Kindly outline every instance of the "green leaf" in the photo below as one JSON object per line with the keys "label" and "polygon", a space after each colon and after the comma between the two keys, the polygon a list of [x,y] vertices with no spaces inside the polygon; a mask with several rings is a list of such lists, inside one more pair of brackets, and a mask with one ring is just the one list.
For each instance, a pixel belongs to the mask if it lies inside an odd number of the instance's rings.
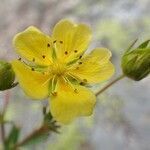
{"label": "green leaf", "polygon": [[44,117],[44,124],[49,124],[52,120],[53,118],[50,112],[49,112],[45,114]]}
{"label": "green leaf", "polygon": [[5,143],[4,147],[5,145],[5,150],[13,150],[14,147],[18,141],[18,140],[20,133],[20,128],[19,128],[14,125],[11,130],[7,138],[6,139],[4,145]]}
{"label": "green leaf", "polygon": [[44,116],[43,124],[47,126],[48,127],[48,131],[51,132],[59,133],[58,129],[60,128],[59,124],[58,126],[57,123],[53,118],[52,114],[49,112],[47,113],[45,113]]}

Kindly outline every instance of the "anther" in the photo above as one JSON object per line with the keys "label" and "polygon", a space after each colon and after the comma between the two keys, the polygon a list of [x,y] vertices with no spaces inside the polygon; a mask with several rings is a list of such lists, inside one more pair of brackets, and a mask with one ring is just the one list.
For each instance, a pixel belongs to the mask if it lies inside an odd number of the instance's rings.
{"label": "anther", "polygon": [[83,79],[83,83],[84,81],[86,84],[87,80],[88,79]]}
{"label": "anther", "polygon": [[82,57],[82,55],[80,55],[79,58],[80,60]]}
{"label": "anther", "polygon": [[76,53],[79,51],[75,50],[73,51]]}
{"label": "anther", "polygon": [[33,58],[32,61],[35,62],[35,58]]}
{"label": "anther", "polygon": [[79,64],[82,64],[82,62],[79,62]]}
{"label": "anther", "polygon": [[18,58],[19,61],[21,61],[21,58]]}
{"label": "anther", "polygon": [[63,44],[63,41],[60,41],[60,44]]}
{"label": "anther", "polygon": [[84,85],[84,82],[81,82],[78,84],[83,85]]}
{"label": "anther", "polygon": [[69,54],[67,53],[69,52],[65,51],[65,55]]}
{"label": "anther", "polygon": [[30,69],[33,71],[36,69],[32,68]]}
{"label": "anther", "polygon": [[53,43],[56,43],[56,40],[54,40]]}
{"label": "anther", "polygon": [[78,83],[81,85],[84,85],[84,83],[82,82]]}
{"label": "anther", "polygon": [[43,59],[47,56],[43,55],[42,55]]}
{"label": "anther", "polygon": [[50,44],[48,42],[47,47],[50,47]]}
{"label": "anther", "polygon": [[57,96],[57,92],[53,92],[51,93],[53,96]]}
{"label": "anther", "polygon": [[87,79],[82,79],[84,80],[79,83],[79,84],[83,86],[86,85],[87,81]]}
{"label": "anther", "polygon": [[75,91],[73,92],[78,93],[78,90],[76,89],[73,90]]}

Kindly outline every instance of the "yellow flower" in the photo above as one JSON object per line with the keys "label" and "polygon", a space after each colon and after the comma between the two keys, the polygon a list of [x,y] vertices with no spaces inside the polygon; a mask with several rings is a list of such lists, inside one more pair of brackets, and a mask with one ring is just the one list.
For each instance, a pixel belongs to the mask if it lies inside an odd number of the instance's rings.
{"label": "yellow flower", "polygon": [[114,67],[109,60],[111,56],[111,52],[104,48],[97,48],[93,50],[90,54],[83,55],[88,46],[91,39],[91,31],[89,27],[83,24],[75,24],[67,20],[61,20],[55,26],[51,37],[43,33],[35,27],[31,26],[24,31],[18,34],[14,37],[13,44],[15,48],[17,53],[23,58],[23,61],[17,60],[12,61],[12,65],[21,86],[27,95],[34,99],[43,99],[50,96],[49,104],[50,102],[50,110],[54,118],[58,121],[62,123],[66,124],[73,120],[75,117],[82,116],[86,116],[91,115],[96,102],[96,98],[93,92],[86,87],[86,85],[96,83],[109,79],[112,75],[114,71]]}

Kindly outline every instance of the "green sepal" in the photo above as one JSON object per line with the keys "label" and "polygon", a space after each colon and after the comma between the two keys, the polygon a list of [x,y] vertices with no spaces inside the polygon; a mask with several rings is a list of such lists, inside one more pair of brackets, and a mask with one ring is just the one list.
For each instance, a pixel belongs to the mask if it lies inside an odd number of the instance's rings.
{"label": "green sepal", "polygon": [[125,75],[130,78],[136,81],[142,80],[143,78],[147,77],[150,73],[150,47],[148,47],[148,43],[149,45],[150,40],[148,40],[146,41],[141,44],[136,48],[132,50],[125,52],[122,58],[122,60],[121,64],[124,75]]}
{"label": "green sepal", "polygon": [[149,44],[150,40],[148,40],[144,42],[137,47],[140,49],[142,49],[147,48],[148,44]]}

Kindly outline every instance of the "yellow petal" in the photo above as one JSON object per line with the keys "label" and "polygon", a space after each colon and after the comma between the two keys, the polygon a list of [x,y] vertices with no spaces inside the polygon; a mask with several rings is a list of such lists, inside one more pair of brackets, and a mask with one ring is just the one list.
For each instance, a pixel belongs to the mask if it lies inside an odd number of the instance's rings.
{"label": "yellow petal", "polygon": [[55,40],[57,40],[56,44],[57,46],[57,53],[58,57],[67,62],[77,57],[83,53],[87,48],[91,39],[91,30],[87,25],[83,24],[78,24],[78,25],[71,22],[67,20],[60,20],[62,21],[58,22],[54,28],[52,36]]}
{"label": "yellow petal", "polygon": [[26,31],[21,32],[16,35],[15,36],[13,40],[13,44],[15,49],[16,49],[17,53],[26,59],[30,61],[34,61],[36,64],[43,65],[47,65],[51,64],[52,45],[51,41],[52,42],[51,38],[43,33],[35,27],[31,26],[24,30]]}
{"label": "yellow petal", "polygon": [[74,89],[70,87],[67,83],[61,82],[61,83],[59,82],[57,89],[57,94],[56,96],[52,96],[50,100],[50,110],[54,118],[58,121],[64,124],[68,124],[69,123],[74,119],[79,116],[88,116],[92,114],[94,106],[95,106],[96,98],[93,92],[86,88],[82,86],[75,85],[74,88],[76,89],[74,92]]}
{"label": "yellow petal", "polygon": [[23,63],[17,60],[13,60],[12,63],[13,69],[16,75],[20,85],[25,92],[28,96],[34,99],[42,99],[47,97],[49,93],[49,83],[50,75],[46,75],[36,71],[32,71],[31,68],[30,68]]}
{"label": "yellow petal", "polygon": [[114,71],[114,67],[112,63],[109,60],[111,56],[111,52],[108,50],[104,48],[96,48],[88,55],[79,61],[83,63],[82,64],[78,64],[78,66],[70,71],[70,73],[79,78],[83,80],[86,79],[88,83],[98,83],[100,82],[108,79],[113,75]]}

